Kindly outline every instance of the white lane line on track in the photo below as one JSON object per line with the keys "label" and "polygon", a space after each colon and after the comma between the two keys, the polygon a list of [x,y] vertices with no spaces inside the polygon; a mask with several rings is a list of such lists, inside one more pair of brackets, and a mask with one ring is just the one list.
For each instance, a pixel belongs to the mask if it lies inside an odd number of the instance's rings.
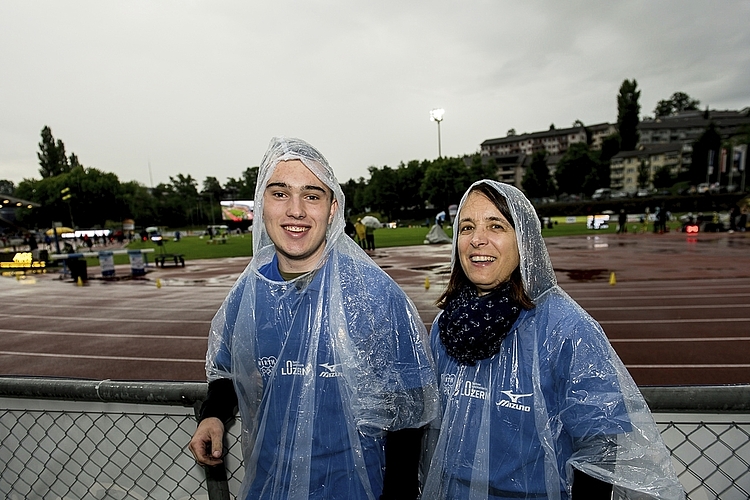
{"label": "white lane line on track", "polygon": [[[730,277],[726,278],[692,279],[661,279],[649,280],[649,279],[618,281],[616,287],[631,289],[635,288],[649,290],[669,289],[670,287],[662,285],[665,283],[674,283],[681,288],[688,286],[713,286],[721,288],[746,288],[750,287],[750,277],[741,277],[735,278]],[[597,281],[571,281],[563,283],[566,286],[583,289],[602,286],[607,280],[604,278]],[[607,271],[608,273],[615,272],[616,275],[619,271],[615,270]]]}
{"label": "white lane line on track", "polygon": [[[738,289],[745,290],[750,289],[750,279],[748,284],[730,285],[732,284],[720,285],[714,285],[703,283],[686,283],[676,280],[663,280],[660,282],[669,284],[669,286],[643,287],[641,283],[629,283],[626,285],[621,285],[619,281],[615,286],[609,285],[604,282],[597,283],[597,286],[579,287],[562,284],[559,286],[570,293],[582,294],[601,291],[620,292],[647,294],[654,292],[673,292],[675,297],[680,297],[689,295],[696,290],[700,290],[707,289],[712,290],[719,289],[722,293],[731,289]],[[684,294],[678,293],[683,291],[688,292]]]}
{"label": "white lane line on track", "polygon": [[625,365],[629,369],[707,369],[730,368],[750,368],[750,364],[676,364],[672,365],[666,364],[662,364],[658,365]]}
{"label": "white lane line on track", "polygon": [[586,307],[586,311],[619,311],[642,310],[663,310],[686,309],[706,309],[729,308],[743,308],[750,307],[750,303],[746,304],[717,304],[713,305],[707,304],[695,304],[668,306],[661,305],[649,306],[624,306],[602,307]]}
{"label": "white lane line on track", "polygon": [[642,343],[665,342],[675,343],[684,342],[727,342],[750,341],[750,337],[724,337],[696,338],[662,337],[660,338],[621,338],[609,339],[610,343]]}
{"label": "white lane line on track", "polygon": [[750,297],[750,293],[744,293],[740,294],[706,294],[684,295],[678,295],[674,294],[653,296],[647,295],[619,296],[610,295],[586,296],[572,297],[577,301],[609,301],[632,300],[655,300],[686,299],[720,299],[744,297]]}
{"label": "white lane line on track", "polygon": [[90,359],[103,360],[126,361],[145,361],[164,362],[187,363],[205,363],[205,359],[191,359],[169,358],[128,357],[124,356],[109,356],[87,355],[82,355],[78,354],[74,355],[64,354],[42,353],[21,352],[7,351],[0,351],[0,355],[24,356],[37,357],[63,358],[74,359]]}
{"label": "white lane line on track", "polygon": [[699,319],[668,319],[660,320],[656,319],[648,320],[612,320],[598,321],[601,325],[616,324],[660,324],[683,323],[715,323],[746,322],[750,322],[750,318],[701,318]]}
{"label": "white lane line on track", "polygon": [[27,315],[8,314],[0,313],[0,317],[11,318],[40,319],[58,321],[64,320],[77,321],[79,322],[84,321],[88,322],[97,321],[101,321],[110,322],[116,320],[125,320],[129,322],[150,323],[172,323],[183,324],[187,323],[202,324],[210,324],[211,319],[201,320],[189,320],[185,319],[181,320],[157,319],[150,319],[134,318],[130,317],[126,318],[103,318],[75,317],[55,316]]}
{"label": "white lane line on track", "polygon": [[38,330],[24,330],[0,329],[0,333],[22,334],[41,335],[66,336],[94,337],[109,338],[127,338],[150,339],[179,340],[196,340],[207,341],[207,335],[201,336],[180,336],[158,335],[126,334],[93,333],[79,332],[42,331]]}
{"label": "white lane line on track", "polygon": [[[72,305],[74,304],[56,304],[44,303],[44,309],[61,308],[65,309],[84,308],[88,309],[95,308],[97,311],[102,310],[117,310],[134,311],[134,306],[105,306],[90,304]],[[182,312],[188,310],[191,312],[202,312],[214,314],[218,309],[220,304],[212,308],[196,308],[180,302],[174,302],[174,308],[167,308],[164,301],[160,301],[158,311],[175,311]],[[2,306],[7,307],[17,306],[20,307],[29,307],[28,302],[21,302],[15,303],[4,301]],[[204,304],[207,301],[200,301]]]}

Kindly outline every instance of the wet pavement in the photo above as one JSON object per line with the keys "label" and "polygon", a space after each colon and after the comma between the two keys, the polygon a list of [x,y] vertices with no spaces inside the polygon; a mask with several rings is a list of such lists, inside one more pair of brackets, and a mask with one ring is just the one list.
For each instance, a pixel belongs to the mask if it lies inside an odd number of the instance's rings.
{"label": "wet pavement", "polygon": [[[750,278],[750,233],[705,233],[695,236],[688,236],[683,233],[672,232],[664,234],[642,233],[610,234],[547,238],[546,242],[559,284],[564,288],[576,283],[607,283],[613,278],[619,283],[642,281],[676,281],[692,279]],[[399,284],[416,304],[425,323],[429,325],[438,311],[434,304],[447,283],[450,268],[451,244],[383,248],[369,253],[373,260]],[[234,258],[191,260],[183,267],[177,266],[157,267],[152,262],[147,266],[145,277],[131,278],[130,265],[116,265],[115,280],[103,278],[99,267],[89,267],[90,284],[107,282],[132,283],[149,283],[162,286],[231,286],[251,260],[245,257]],[[59,272],[36,276],[38,280],[61,279]]]}
{"label": "wet pavement", "polygon": [[[691,238],[681,233],[631,233],[547,238],[547,244],[560,285],[601,323],[614,346],[639,384],[685,384],[750,383],[750,233],[705,233]],[[1,278],[0,287],[4,307],[0,312],[0,374],[148,380],[204,380],[203,366],[209,322],[234,282],[249,262],[248,258],[188,260],[185,267],[148,267],[145,277],[131,278],[129,265],[116,266],[116,280],[102,279],[98,267],[90,267],[88,285],[80,287],[56,273],[29,276],[25,279]],[[450,270],[450,244],[377,249],[371,256],[395,280],[415,303],[425,324],[429,325],[438,311],[434,304],[446,284]]]}
{"label": "wet pavement", "polygon": [[[616,283],[644,281],[678,281],[692,279],[750,278],[750,233],[704,233],[699,236],[689,237],[683,233],[672,232],[664,234],[643,233],[611,234],[547,238],[546,242],[559,284],[564,288],[577,283],[609,283],[613,272]],[[425,323],[430,324],[438,310],[434,304],[447,283],[450,270],[451,244],[382,248],[370,253],[372,259],[399,284],[416,304]],[[250,261],[246,258],[189,261],[185,267],[150,268],[146,279],[153,282],[159,280],[165,286],[232,284]],[[126,265],[118,274],[128,273]],[[92,268],[89,273],[96,274],[99,270]]]}

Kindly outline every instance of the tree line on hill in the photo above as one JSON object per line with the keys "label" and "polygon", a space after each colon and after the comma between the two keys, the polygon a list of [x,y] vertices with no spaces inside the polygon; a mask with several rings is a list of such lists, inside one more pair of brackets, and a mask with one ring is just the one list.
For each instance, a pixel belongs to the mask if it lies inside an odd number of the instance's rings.
{"label": "tree line on hill", "polygon": [[[17,219],[24,227],[42,229],[55,221],[81,228],[118,228],[124,219],[134,219],[142,227],[153,225],[173,227],[199,226],[214,223],[221,218],[220,199],[253,200],[259,167],[246,168],[238,178],[228,178],[224,185],[215,177],[207,176],[201,184],[189,174],[170,176],[170,182],[149,188],[135,181],[121,182],[115,174],[83,166],[75,153],[67,154],[62,140],[54,138],[49,126],[42,128],[38,154],[40,179],[25,179],[16,186],[10,181],[0,179],[0,192],[38,203],[40,208],[18,210]],[[394,167],[368,167],[369,178],[351,179],[341,184],[346,197],[347,217],[377,211],[384,220],[424,219],[426,213],[436,213],[459,201],[460,196],[475,180],[495,177],[498,168],[493,158],[478,153],[459,157],[441,157],[431,160],[413,160]],[[590,195],[598,188],[610,186],[610,160],[617,152],[635,149],[638,143],[639,103],[640,91],[635,80],[625,80],[621,85],[617,99],[618,110],[617,133],[604,139],[601,149],[592,149],[590,142],[572,144],[558,162],[554,175],[550,174],[545,150],[534,153],[524,173],[522,188],[530,198],[554,197],[563,193]],[[656,116],[665,116],[685,110],[696,109],[700,102],[681,92],[676,92],[671,98],[659,101],[654,111]],[[694,164],[705,172],[706,151],[711,148],[717,149],[722,139],[711,124],[694,147]],[[656,188],[679,181],[668,172],[658,172],[652,181]],[[575,122],[585,129],[584,123]]]}

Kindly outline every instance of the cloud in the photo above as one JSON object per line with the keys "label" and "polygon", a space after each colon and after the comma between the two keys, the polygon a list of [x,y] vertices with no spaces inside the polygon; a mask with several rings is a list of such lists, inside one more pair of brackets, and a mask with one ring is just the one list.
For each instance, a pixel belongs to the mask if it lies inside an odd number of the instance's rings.
{"label": "cloud", "polygon": [[259,162],[272,135],[300,136],[319,147],[333,164],[341,181],[367,175],[367,168],[437,156],[437,126],[429,120],[429,110],[440,106],[447,110],[440,132],[443,155],[473,154],[484,139],[503,136],[509,128],[528,132],[573,124],[616,121],[616,95],[624,78],[638,80],[643,114],[650,114],[658,101],[682,90],[711,108],[736,109],[750,105],[748,50],[750,38],[745,24],[750,8],[748,0],[602,3],[592,0],[564,2],[541,0],[520,3],[491,0],[464,2],[432,1],[335,2],[330,0],[260,2],[230,1],[141,1],[122,3],[72,0],[23,2],[19,0],[0,3],[0,65],[5,76],[0,83],[0,179],[39,177],[36,154],[40,131],[46,124],[85,165],[116,173],[122,181],[135,180],[147,185],[164,182],[181,172],[202,181],[209,174],[223,182]]}

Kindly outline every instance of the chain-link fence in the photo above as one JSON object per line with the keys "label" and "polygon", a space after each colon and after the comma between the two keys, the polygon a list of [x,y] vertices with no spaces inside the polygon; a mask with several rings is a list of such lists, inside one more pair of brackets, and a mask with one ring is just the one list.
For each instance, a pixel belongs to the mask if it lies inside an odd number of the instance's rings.
{"label": "chain-link fence", "polygon": [[[213,469],[208,478],[204,469],[195,463],[186,447],[196,426],[194,408],[205,395],[206,385],[199,383],[152,383],[14,378],[0,378],[0,497],[8,499],[119,499],[223,499],[237,495],[243,470],[240,450],[238,425],[230,426],[227,437],[229,452],[225,459],[226,469]],[[729,500],[750,498],[750,386],[696,387],[644,388],[644,393],[652,409],[688,497],[693,500],[716,499]]]}

